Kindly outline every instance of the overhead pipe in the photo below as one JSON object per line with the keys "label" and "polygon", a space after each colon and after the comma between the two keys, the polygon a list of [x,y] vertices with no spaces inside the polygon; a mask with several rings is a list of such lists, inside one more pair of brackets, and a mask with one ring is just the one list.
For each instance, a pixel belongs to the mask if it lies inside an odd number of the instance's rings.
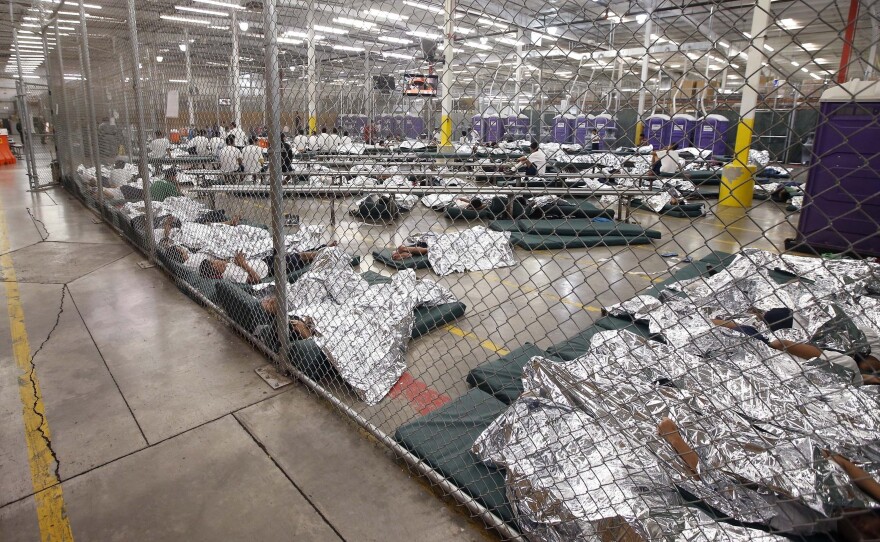
{"label": "overhead pipe", "polygon": [[854,36],[857,24],[857,20],[860,7],[860,0],[850,0],[846,29],[845,30],[844,40],[837,80],[838,84],[844,84],[847,80],[847,75],[854,42]]}

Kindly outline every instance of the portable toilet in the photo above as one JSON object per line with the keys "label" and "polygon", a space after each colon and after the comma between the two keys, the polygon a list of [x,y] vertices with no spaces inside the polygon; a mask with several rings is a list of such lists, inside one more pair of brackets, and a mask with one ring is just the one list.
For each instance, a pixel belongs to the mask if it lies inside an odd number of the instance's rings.
{"label": "portable toilet", "polygon": [[700,149],[711,150],[713,156],[722,156],[726,155],[726,148],[725,135],[729,126],[729,121],[726,117],[716,114],[711,114],[701,118],[698,122],[694,132],[693,141],[694,146]]}
{"label": "portable toilet", "polygon": [[692,134],[697,122],[696,116],[687,114],[676,114],[671,117],[670,136],[669,144],[675,144],[680,148],[690,147]]}
{"label": "portable toilet", "polygon": [[341,114],[337,116],[336,124],[341,131],[350,129],[350,124],[352,115],[346,114]]}
{"label": "portable toilet", "polygon": [[595,117],[591,114],[584,114],[582,113],[576,117],[574,137],[574,143],[582,145],[589,145],[590,136],[591,132],[595,125],[594,122]]}
{"label": "portable toilet", "polygon": [[643,145],[650,145],[656,150],[660,149],[669,145],[671,130],[671,120],[669,116],[664,114],[654,114],[646,118],[644,128]]}
{"label": "portable toilet", "polygon": [[503,140],[504,132],[504,125],[501,116],[491,105],[484,113],[483,118],[483,127],[484,141],[488,143],[499,142]]}
{"label": "portable toilet", "polygon": [[472,126],[472,131],[476,133],[480,141],[483,141],[485,136],[484,129],[483,114],[479,113],[475,115],[471,118]]}
{"label": "portable toilet", "polygon": [[503,120],[505,124],[505,133],[507,137],[516,140],[524,139],[528,137],[529,133],[530,124],[528,116],[522,113],[516,114],[511,111],[507,116],[503,117]]}
{"label": "portable toilet", "polygon": [[393,125],[393,119],[392,115],[386,114],[382,114],[375,117],[375,137],[384,138],[391,136]]}
{"label": "portable toilet", "polygon": [[401,114],[397,114],[392,117],[392,128],[391,132],[393,136],[397,139],[404,139],[404,128],[405,116]]}
{"label": "portable toilet", "polygon": [[617,140],[617,129],[616,120],[610,113],[603,113],[596,116],[594,120],[594,127],[598,132],[600,149],[607,149],[613,147],[613,146]]}
{"label": "portable toilet", "polygon": [[402,118],[402,125],[401,130],[405,139],[419,139],[421,135],[425,132],[425,123],[422,117],[413,113],[409,113]]}
{"label": "portable toilet", "polygon": [[880,167],[880,125],[877,121],[880,116],[880,81],[863,81],[855,80],[825,89],[819,100],[819,116],[813,145],[812,166],[808,170],[804,201],[799,220],[796,243],[803,243],[820,252],[851,252],[864,256],[880,256],[880,237],[877,233],[877,218],[880,214],[880,183],[876,174]]}
{"label": "portable toilet", "polygon": [[555,116],[553,119],[553,132],[552,136],[553,142],[563,144],[572,142],[573,135],[575,124],[577,119],[576,115],[569,113],[566,113]]}
{"label": "portable toilet", "polygon": [[368,117],[365,115],[350,115],[350,126],[349,133],[350,137],[355,137],[363,134],[364,129],[368,123]]}

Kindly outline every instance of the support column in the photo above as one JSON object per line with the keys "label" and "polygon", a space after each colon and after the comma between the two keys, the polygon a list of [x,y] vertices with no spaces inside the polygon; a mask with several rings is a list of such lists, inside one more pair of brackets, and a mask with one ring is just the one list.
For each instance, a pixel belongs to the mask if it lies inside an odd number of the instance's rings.
{"label": "support column", "polygon": [[192,92],[193,84],[192,80],[190,43],[188,29],[185,29],[184,33],[185,51],[185,65],[187,85],[186,92],[189,127],[195,127],[195,118]]}
{"label": "support column", "polygon": [[[47,36],[47,27],[42,27],[41,33],[44,62],[44,70],[46,74],[50,124],[53,131],[50,135],[52,144],[55,148],[55,156],[60,162],[59,145],[57,135],[57,122],[55,110],[55,101],[52,92],[52,86],[51,75],[49,67],[49,54]],[[58,47],[57,42],[55,47]]]}
{"label": "support column", "polygon": [[847,81],[847,76],[854,40],[855,33],[860,6],[859,0],[850,0],[846,29],[845,30],[844,40],[837,80],[840,85]]}
{"label": "support column", "polygon": [[237,14],[233,9],[232,16],[232,40],[231,77],[230,86],[232,90],[233,114],[233,119],[237,127],[241,127],[241,101],[239,51],[239,28],[237,18]]}
{"label": "support column", "polygon": [[650,57],[649,53],[651,46],[651,36],[653,24],[652,18],[653,12],[649,11],[647,14],[647,19],[644,26],[643,44],[645,49],[645,53],[642,59],[640,79],[641,83],[641,87],[638,100],[637,111],[637,119],[634,143],[636,147],[641,145],[644,127],[644,117],[646,102],[646,98],[649,70],[649,61]]}
{"label": "support column", "polygon": [[125,73],[122,55],[120,53],[119,58],[120,80],[123,90],[124,120],[126,127],[126,137],[128,153],[130,162],[134,163],[133,141],[131,134],[132,125],[129,113],[129,105],[126,92],[125,91]]}
{"label": "support column", "polygon": [[276,0],[263,0],[263,28],[265,52],[266,111],[268,120],[270,205],[271,209],[271,227],[275,257],[273,261],[277,310],[275,321],[276,333],[280,343],[279,358],[283,367],[288,367],[289,337],[289,328],[286,297],[287,273],[284,223],[281,160],[281,124],[280,119],[281,109],[280,94],[281,80],[278,59],[277,23]]}
{"label": "support column", "polygon": [[754,181],[754,168],[748,165],[749,155],[754,129],[754,124],[762,64],[764,57],[764,45],[769,17],[771,0],[757,0],[753,12],[751,30],[752,41],[749,48],[740,108],[740,117],[734,147],[734,163],[724,168],[719,195],[719,205],[745,208],[750,205],[753,197]]}
{"label": "support column", "polygon": [[150,260],[155,261],[155,239],[152,234],[153,218],[150,175],[149,174],[147,148],[147,135],[144,128],[146,119],[144,102],[143,81],[140,65],[140,58],[135,5],[135,0],[127,0],[129,29],[132,55],[133,69],[131,80],[134,92],[135,107],[138,124],[138,144],[139,148],[138,165],[139,174],[143,183],[146,228],[145,237],[147,255]]}
{"label": "support column", "polygon": [[84,6],[81,2],[79,5],[80,19],[80,26],[82,35],[82,39],[80,44],[83,58],[83,77],[86,82],[85,89],[85,94],[87,109],[87,123],[92,140],[91,153],[96,172],[97,182],[97,201],[100,212],[103,214],[103,188],[102,171],[99,152],[98,127],[95,116],[96,112],[94,104],[93,87],[93,81],[91,75],[91,69],[89,53],[88,36],[88,32]]}
{"label": "support column", "polygon": [[23,132],[21,133],[23,149],[29,183],[29,187],[32,191],[39,183],[38,175],[35,166],[32,154],[33,150],[33,140],[32,133],[33,123],[31,118],[27,101],[27,90],[24,81],[21,60],[21,51],[19,47],[18,31],[15,25],[13,3],[9,2],[9,11],[10,22],[13,32],[13,43],[15,50],[18,80],[16,82],[16,93],[19,98],[19,117]]}
{"label": "support column", "polygon": [[307,31],[307,64],[308,62],[307,85],[308,123],[308,132],[317,132],[317,85],[316,60],[315,33],[314,27],[315,7],[315,0],[309,0],[306,17]]}
{"label": "support column", "polygon": [[[60,32],[58,26],[59,26],[56,19],[55,28],[56,47],[58,58],[58,66],[60,81],[59,89],[60,95],[60,103],[64,105],[62,112],[64,120],[64,137],[67,156],[67,174],[73,171],[73,165],[72,130],[72,126],[67,106],[69,103],[66,97],[66,92],[64,74],[64,66]],[[60,136],[61,132],[56,125],[56,141]]]}
{"label": "support column", "polygon": [[453,107],[452,87],[454,83],[453,63],[454,57],[454,43],[455,33],[454,24],[455,0],[444,0],[444,32],[446,36],[444,51],[444,69],[442,79],[442,90],[443,94],[441,108],[440,147],[448,147],[452,146],[452,120],[451,116]]}
{"label": "support column", "polygon": [[521,111],[519,104],[520,96],[522,89],[522,84],[524,68],[525,50],[524,51],[526,37],[522,28],[519,28],[517,32],[516,43],[516,53],[517,57],[514,78],[514,95],[515,105],[514,109],[518,115]]}

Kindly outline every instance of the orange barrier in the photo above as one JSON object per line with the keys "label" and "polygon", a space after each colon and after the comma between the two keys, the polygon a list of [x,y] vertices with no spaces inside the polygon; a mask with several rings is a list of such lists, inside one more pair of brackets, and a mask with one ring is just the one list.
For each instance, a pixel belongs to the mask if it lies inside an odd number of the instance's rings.
{"label": "orange barrier", "polygon": [[180,143],[180,134],[178,130],[171,130],[169,134],[169,138],[170,142],[175,144]]}
{"label": "orange barrier", "polygon": [[9,145],[9,140],[7,135],[0,135],[0,165],[5,165],[16,164],[17,161],[12,152]]}
{"label": "orange barrier", "polygon": [[264,137],[260,137],[259,139],[258,137],[258,146],[262,148],[268,149],[269,145],[268,138]]}

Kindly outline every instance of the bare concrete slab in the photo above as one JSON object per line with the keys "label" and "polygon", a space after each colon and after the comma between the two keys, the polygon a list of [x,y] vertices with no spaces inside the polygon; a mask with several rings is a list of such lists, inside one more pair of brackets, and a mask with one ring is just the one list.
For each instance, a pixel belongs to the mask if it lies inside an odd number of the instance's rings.
{"label": "bare concrete slab", "polygon": [[234,414],[324,515],[347,540],[374,541],[417,541],[424,542],[456,540],[473,541],[484,540],[485,531],[478,528],[462,514],[438,501],[436,497],[403,467],[394,462],[389,452],[368,440],[349,422],[343,419],[328,405],[302,388],[296,388]]}
{"label": "bare concrete slab", "polygon": [[76,243],[47,241],[32,245],[10,253],[15,267],[16,277],[19,282],[29,282],[61,284],[70,282],[131,253],[132,249],[128,245],[122,244],[90,243]]}

